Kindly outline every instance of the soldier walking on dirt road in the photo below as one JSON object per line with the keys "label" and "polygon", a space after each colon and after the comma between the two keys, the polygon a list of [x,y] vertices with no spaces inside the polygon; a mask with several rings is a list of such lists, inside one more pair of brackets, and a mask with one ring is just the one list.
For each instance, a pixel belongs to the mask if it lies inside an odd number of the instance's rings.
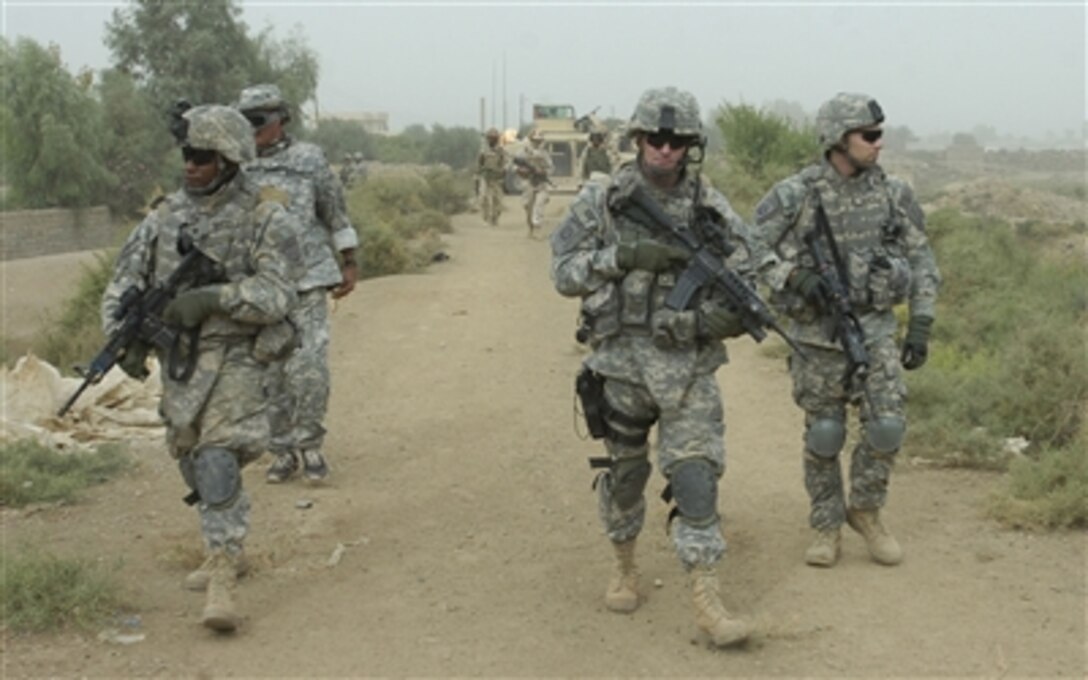
{"label": "soldier walking on dirt road", "polygon": [[[792,322],[789,333],[805,347],[807,361],[790,361],[794,400],[805,412],[804,455],[805,484],[811,503],[812,542],[804,556],[807,565],[833,567],[840,554],[840,526],[845,522],[863,536],[873,561],[895,566],[904,558],[901,546],[884,525],[879,512],[885,503],[890,475],[906,431],[904,369],[914,370],[925,364],[940,277],[925,231],[924,216],[909,184],[886,175],[878,164],[884,114],[876,100],[864,94],[840,93],[821,106],[815,123],[824,152],[821,161],[776,184],[756,207],[754,238],[761,274],[773,292],[773,300]],[[846,414],[850,405],[858,406],[861,432],[850,463],[850,504],[846,504],[839,455],[846,441]],[[892,308],[909,300],[909,323],[901,349],[896,343],[897,321]]]}
{"label": "soldier walking on dirt road", "polygon": [[594,468],[603,468],[595,481],[600,517],[615,554],[615,571],[605,593],[605,605],[614,612],[633,612],[642,601],[634,552],[646,510],[644,491],[651,473],[649,431],[657,424],[657,466],[668,481],[665,497],[675,501],[669,529],[677,556],[690,577],[696,623],[718,647],[740,643],[750,635],[750,624],[730,614],[722,603],[716,567],[726,551],[718,510],[718,482],[725,469],[723,403],[714,371],[728,360],[722,340],[745,333],[739,317],[711,289],[699,291],[696,304],[678,311],[665,306],[665,299],[692,254],[676,238],[633,210],[628,199],[636,191],[646,194],[673,220],[711,248],[707,219],[715,225],[714,256],[724,261],[728,250],[747,258],[746,228],[723,195],[709,186],[690,163],[701,159],[705,143],[698,104],[692,94],[670,87],[645,91],[635,108],[630,128],[638,150],[637,159],[620,167],[607,185],[592,181],[585,184],[551,238],[553,280],[561,295],[582,298],[581,310],[593,351],[584,364],[576,385],[591,433],[604,441],[608,456],[590,460]]}
{"label": "soldier walking on dirt road", "polygon": [[263,83],[242,90],[237,107],[253,126],[258,156],[245,170],[262,186],[276,187],[286,193],[288,209],[297,217],[302,254],[297,282],[299,305],[291,312],[291,320],[299,330],[300,344],[297,350],[275,367],[270,376],[270,411],[272,438],[269,449],[276,457],[265,476],[269,483],[283,483],[298,471],[300,463],[307,480],[318,483],[327,477],[328,467],[322,448],[326,431],[324,424],[330,392],[328,353],[330,338],[327,293],[337,300],[353,291],[358,274],[355,253],[359,240],[347,216],[342,187],[319,146],[294,140],[283,128],[290,119],[288,107],[277,86]]}
{"label": "soldier walking on dirt road", "polygon": [[[256,156],[251,127],[244,117],[231,107],[212,105],[192,108],[183,114],[182,152],[185,162],[185,187],[167,197],[135,229],[124,244],[102,299],[102,324],[107,336],[115,332],[130,290],[146,291],[167,281],[193,247],[216,263],[214,275],[183,282],[179,292],[163,311],[163,321],[194,341],[185,352],[159,351],[163,389],[160,411],[165,421],[167,446],[192,492],[186,501],[197,506],[207,555],[205,563],[185,579],[186,588],[208,591],[202,624],[218,631],[232,632],[240,622],[231,595],[237,577],[247,570],[243,542],[248,532],[250,500],[242,487],[241,467],[262,455],[268,443],[269,428],[262,389],[268,360],[292,344],[294,332],[285,319],[297,299],[290,271],[292,259],[300,256],[294,220],[280,204],[263,199],[259,189],[240,167]],[[137,340],[118,363],[129,376],[144,380],[149,346]]]}
{"label": "soldier walking on dirt road", "polygon": [[479,153],[477,161],[477,179],[482,185],[480,193],[481,209],[485,221],[492,226],[497,224],[503,208],[503,182],[505,178],[507,159],[505,151],[500,144],[500,132],[495,128],[489,128],[485,135],[487,146]]}
{"label": "soldier walking on dirt road", "polygon": [[528,235],[531,239],[537,230],[543,226],[544,210],[550,199],[549,187],[551,183],[550,176],[555,168],[549,152],[543,142],[543,137],[539,130],[533,130],[528,137],[529,145],[516,159],[517,172],[523,179],[525,183],[522,199],[529,229]]}

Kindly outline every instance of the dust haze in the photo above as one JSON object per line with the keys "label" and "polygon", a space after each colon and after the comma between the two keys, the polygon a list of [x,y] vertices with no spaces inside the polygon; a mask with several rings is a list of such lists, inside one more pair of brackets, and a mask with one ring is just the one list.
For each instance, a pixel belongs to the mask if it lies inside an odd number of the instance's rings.
{"label": "dust haze", "polygon": [[[600,116],[626,118],[639,94],[648,87],[672,84],[695,92],[705,112],[724,102],[763,105],[779,100],[798,103],[808,113],[837,90],[864,91],[880,99],[892,125],[907,125],[919,136],[987,130],[1010,143],[1080,148],[1085,143],[1086,11],[1082,2],[1057,2],[1017,5],[986,3],[778,3],[771,6],[725,3],[709,6],[655,3],[514,3],[485,7],[456,3],[389,7],[366,3],[296,2],[285,4],[244,1],[242,18],[253,33],[266,29],[279,39],[296,34],[318,53],[321,65],[317,102],[321,115],[365,111],[387,111],[394,132],[412,124],[458,126],[499,125],[512,128],[528,118],[531,102],[571,103],[580,113],[598,107]],[[10,40],[25,35],[43,44],[56,43],[70,71],[108,68],[111,55],[102,43],[105,23],[122,2],[24,2],[4,0],[3,33]]]}

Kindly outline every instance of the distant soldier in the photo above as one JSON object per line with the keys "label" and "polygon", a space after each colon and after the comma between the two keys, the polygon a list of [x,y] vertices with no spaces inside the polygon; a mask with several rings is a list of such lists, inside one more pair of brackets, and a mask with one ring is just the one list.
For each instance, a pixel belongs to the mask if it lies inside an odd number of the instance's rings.
{"label": "distant soldier", "polygon": [[[940,278],[926,234],[923,213],[909,185],[885,174],[878,164],[885,115],[876,100],[864,94],[840,93],[819,107],[816,126],[824,153],[821,161],[776,184],[756,207],[754,237],[763,276],[781,310],[792,319],[790,334],[806,347],[807,361],[790,361],[794,400],[805,412],[803,463],[805,482],[811,504],[812,541],[803,558],[809,566],[832,567],[840,555],[840,527],[844,522],[863,536],[873,561],[887,565],[899,564],[903,555],[900,544],[884,526],[879,512],[885,503],[890,475],[906,429],[906,390],[901,369],[914,370],[925,364]],[[846,440],[847,409],[858,405],[861,431],[849,468],[849,505],[845,496],[839,456]],[[894,307],[909,300],[909,320],[902,348],[897,347]]]}
{"label": "distant soldier", "polygon": [[[196,347],[183,357],[161,352],[163,391],[160,410],[166,425],[166,441],[192,494],[187,500],[198,507],[207,560],[185,579],[186,588],[208,591],[202,624],[218,631],[233,631],[240,621],[231,594],[237,577],[248,569],[243,548],[249,525],[249,498],[242,486],[241,468],[264,453],[269,434],[263,387],[267,364],[274,354],[291,345],[294,332],[284,318],[297,299],[289,267],[299,256],[295,219],[278,203],[262,200],[262,193],[240,167],[255,157],[251,126],[231,107],[211,105],[184,110],[176,131],[185,163],[185,187],[165,198],[131,233],[122,249],[102,299],[102,324],[107,335],[116,331],[118,311],[131,287],[143,290],[163,282],[179,267],[185,248],[196,248],[216,263],[217,275],[186,284],[164,310],[163,320],[186,334],[196,334]],[[127,374],[140,380],[146,377],[147,346],[137,342],[118,363]]]}
{"label": "distant soldier", "polygon": [[550,153],[543,143],[543,137],[539,130],[533,130],[528,137],[529,145],[515,160],[518,174],[525,180],[525,188],[522,196],[529,229],[528,236],[532,237],[537,229],[542,227],[544,210],[550,198],[549,189],[551,183],[550,176],[554,168]]}
{"label": "distant soldier", "polygon": [[321,449],[326,431],[324,424],[330,391],[328,349],[330,340],[327,293],[337,300],[353,292],[358,274],[355,254],[359,239],[347,216],[342,186],[331,170],[322,150],[313,144],[298,142],[286,133],[283,126],[290,120],[289,109],[277,85],[263,84],[243,89],[236,108],[251,122],[259,156],[245,168],[259,184],[278,188],[286,194],[288,208],[298,219],[303,258],[300,277],[296,282],[300,303],[290,316],[300,334],[300,347],[286,360],[270,386],[272,440],[269,449],[277,457],[267,471],[267,482],[280,483],[292,477],[301,465],[306,478],[313,482],[324,480],[329,470]]}
{"label": "distant soldier", "polygon": [[581,178],[587,181],[594,172],[611,175],[613,163],[609,150],[605,144],[605,133],[601,131],[594,131],[589,134],[589,144],[585,147],[579,162],[581,169]]}
{"label": "distant soldier", "polygon": [[485,135],[487,147],[480,151],[477,162],[477,179],[482,185],[480,195],[482,213],[485,221],[492,225],[496,225],[503,209],[503,184],[507,162],[505,150],[499,143],[500,139],[500,132],[495,128],[490,128]]}

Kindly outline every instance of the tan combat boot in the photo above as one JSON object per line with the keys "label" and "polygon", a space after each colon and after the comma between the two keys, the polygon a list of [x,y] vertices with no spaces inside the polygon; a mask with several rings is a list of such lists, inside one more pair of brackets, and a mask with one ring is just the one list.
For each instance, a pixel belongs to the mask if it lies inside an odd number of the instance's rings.
{"label": "tan combat boot", "polygon": [[240,618],[236,612],[232,598],[232,591],[236,582],[236,574],[235,569],[229,557],[221,552],[214,555],[214,559],[209,566],[209,576],[206,603],[202,617],[202,624],[207,627],[220,632],[232,632],[237,628]]}
{"label": "tan combat boot", "polygon": [[818,530],[813,528],[813,541],[805,551],[805,563],[812,566],[825,567],[833,567],[837,561],[840,553],[841,530],[837,527],[833,529]]}
{"label": "tan combat boot", "polygon": [[714,567],[700,566],[691,571],[693,598],[696,614],[696,622],[700,629],[707,633],[715,646],[722,647],[740,643],[747,639],[752,631],[750,625],[742,619],[732,617],[721,602],[719,581]]}
{"label": "tan combat boot", "polygon": [[849,508],[846,514],[847,523],[865,539],[870,554],[873,560],[881,564],[890,566],[899,564],[903,558],[903,552],[898,542],[886,529],[881,522],[878,509],[864,510]]}
{"label": "tan combat boot", "polygon": [[[196,569],[188,574],[184,580],[184,585],[185,589],[196,591],[206,591],[210,577],[210,570],[216,558],[214,554],[206,558],[204,562]],[[249,564],[244,552],[232,558],[231,562],[234,568],[235,576],[240,578],[246,575],[249,570]]]}
{"label": "tan combat boot", "polygon": [[639,605],[638,583],[639,574],[635,561],[636,538],[623,543],[612,543],[615,553],[616,559],[614,572],[609,583],[605,596],[606,607],[613,612],[628,613],[635,611]]}

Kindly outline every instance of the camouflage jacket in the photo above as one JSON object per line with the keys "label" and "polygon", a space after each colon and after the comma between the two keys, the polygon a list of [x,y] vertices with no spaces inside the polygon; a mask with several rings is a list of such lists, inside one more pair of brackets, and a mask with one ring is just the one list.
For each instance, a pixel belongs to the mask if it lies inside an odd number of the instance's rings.
{"label": "camouflage jacket", "polygon": [[260,189],[241,173],[211,196],[194,197],[182,190],[170,195],[132,231],[121,250],[111,279],[104,290],[101,308],[102,328],[108,336],[116,330],[118,322],[113,318],[125,290],[132,286],[145,289],[168,278],[182,260],[177,245],[182,234],[191,237],[194,245],[217,264],[214,281],[183,282],[181,290],[211,285],[218,289],[220,303],[228,313],[212,314],[200,327],[196,372],[185,383],[171,380],[166,371],[162,372],[164,388],[162,411],[171,424],[194,423],[229,354],[237,360],[253,361],[254,338],[264,329],[284,328],[287,313],[298,301],[292,282],[291,263],[299,258],[296,220],[278,203],[261,200]]}
{"label": "camouflage jacket", "polygon": [[303,291],[319,287],[337,286],[343,280],[335,252],[358,247],[358,237],[348,218],[341,181],[334,174],[321,149],[313,144],[293,141],[289,136],[274,145],[260,151],[257,159],[246,166],[246,171],[259,185],[276,187],[286,193],[288,210],[298,218],[299,231],[298,238],[302,254],[302,274],[297,283],[298,290]]}
{"label": "camouflage jacket", "polygon": [[772,289],[772,302],[792,320],[790,332],[798,341],[828,348],[840,347],[832,338],[827,318],[819,317],[813,308],[787,289],[787,280],[796,267],[813,267],[812,257],[802,238],[815,228],[816,198],[822,203],[847,275],[850,300],[869,342],[894,334],[898,325],[892,307],[909,300],[910,314],[934,317],[940,274],[925,232],[924,214],[908,184],[885,174],[878,165],[851,177],[843,177],[826,161],[813,165],[775,185],[756,207],[753,243],[761,277]]}
{"label": "camouflage jacket", "polygon": [[580,176],[584,179],[588,179],[593,172],[598,172],[606,174],[611,174],[613,165],[613,160],[607,148],[603,146],[595,147],[590,144],[585,147],[579,160],[579,165],[581,168]]}
{"label": "camouflage jacket", "polygon": [[582,298],[581,313],[591,329],[590,343],[595,350],[586,363],[601,374],[648,387],[661,405],[678,404],[693,377],[715,371],[727,358],[723,343],[702,336],[699,310],[711,308],[719,302],[712,289],[700,291],[690,309],[675,312],[663,306],[666,296],[674,286],[683,267],[655,274],[642,270],[624,271],[615,262],[618,242],[651,239],[679,245],[672,236],[634,220],[622,211],[625,198],[635,186],[643,185],[666,212],[701,240],[706,238],[694,224],[697,203],[721,217],[717,221],[734,251],[727,264],[742,271],[748,256],[748,228],[732,209],[726,198],[698,175],[685,175],[674,189],[666,192],[647,184],[635,160],[620,167],[607,185],[593,181],[586,182],[551,238],[553,256],[551,272],[556,289],[565,296]]}
{"label": "camouflage jacket", "polygon": [[479,154],[477,162],[477,174],[486,181],[501,181],[504,177],[506,165],[506,152],[501,146],[491,147],[487,146]]}
{"label": "camouflage jacket", "polygon": [[539,147],[534,147],[531,142],[526,147],[518,156],[532,170],[527,172],[527,178],[531,186],[536,187],[547,183],[554,169],[554,165],[548,149],[543,145]]}

